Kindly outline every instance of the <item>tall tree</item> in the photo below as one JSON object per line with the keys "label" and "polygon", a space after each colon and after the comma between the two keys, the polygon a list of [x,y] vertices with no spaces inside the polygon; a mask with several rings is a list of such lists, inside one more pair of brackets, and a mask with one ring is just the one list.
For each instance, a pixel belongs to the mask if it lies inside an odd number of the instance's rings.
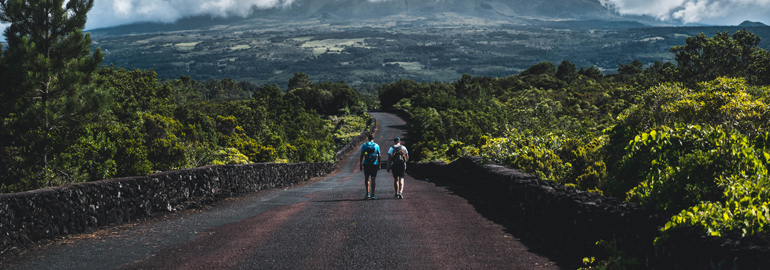
{"label": "tall tree", "polygon": [[92,75],[101,63],[103,56],[100,48],[91,53],[92,44],[90,34],[82,32],[86,22],[88,12],[93,6],[95,0],[68,0],[65,5],[64,0],[0,0],[0,21],[11,25],[4,32],[8,46],[5,52],[6,76],[10,81],[11,87],[3,88],[1,105],[11,108],[9,114],[4,116],[16,132],[13,138],[24,142],[18,143],[14,147],[21,148],[32,167],[37,167],[32,171],[45,176],[47,186],[60,171],[54,164],[57,143],[66,140],[64,136],[88,116],[93,116],[92,112],[97,112],[106,104],[107,92],[94,88],[90,82]]}
{"label": "tall tree", "polygon": [[565,59],[561,63],[557,68],[556,77],[567,82],[572,82],[577,76],[577,69],[575,64]]}
{"label": "tall tree", "polygon": [[294,76],[289,80],[288,87],[289,90],[311,86],[313,83],[309,80],[309,75],[302,72],[298,72],[300,73],[294,73]]}
{"label": "tall tree", "polygon": [[750,31],[743,29],[731,35],[727,31],[718,33],[710,39],[702,33],[694,37],[687,37],[686,45],[674,46],[669,50],[674,53],[678,65],[676,70],[678,78],[689,85],[693,85],[699,82],[712,80],[718,77],[740,77],[747,78],[751,84],[765,84],[769,81],[767,72],[755,63],[770,63],[769,55],[757,46],[762,39]]}

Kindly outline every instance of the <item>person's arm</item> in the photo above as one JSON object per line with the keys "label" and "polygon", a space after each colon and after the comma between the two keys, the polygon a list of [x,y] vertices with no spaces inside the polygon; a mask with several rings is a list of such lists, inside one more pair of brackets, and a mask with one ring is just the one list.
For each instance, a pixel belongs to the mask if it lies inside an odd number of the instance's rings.
{"label": "person's arm", "polygon": [[387,170],[388,174],[389,173],[391,169],[392,157],[392,147],[391,147],[388,152]]}
{"label": "person's arm", "polygon": [[359,167],[363,167],[364,153],[364,151],[359,151],[361,152],[359,160]]}

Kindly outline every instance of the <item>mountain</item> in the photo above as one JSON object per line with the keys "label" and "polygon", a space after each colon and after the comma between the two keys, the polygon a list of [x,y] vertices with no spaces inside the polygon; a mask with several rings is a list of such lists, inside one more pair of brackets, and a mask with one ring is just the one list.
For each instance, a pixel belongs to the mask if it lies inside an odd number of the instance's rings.
{"label": "mountain", "polygon": [[604,6],[597,0],[541,0],[537,1],[525,0],[477,0],[473,1],[463,0],[401,0],[379,1],[372,2],[368,0],[296,0],[290,7],[256,10],[253,16],[260,17],[285,18],[323,18],[350,19],[379,18],[396,15],[427,16],[439,13],[455,13],[469,16],[517,21],[533,19],[548,20],[589,20],[593,19],[610,20],[618,20],[619,16]]}
{"label": "mountain", "polygon": [[650,17],[638,16],[622,16],[605,7],[597,0],[540,0],[536,1],[526,0],[294,0],[290,6],[261,9],[254,8],[252,14],[247,18],[233,16],[225,18],[203,15],[183,18],[171,24],[147,22],[97,29],[88,30],[100,35],[118,35],[193,30],[218,25],[232,25],[256,19],[287,20],[356,20],[384,19],[389,20],[406,20],[423,17],[429,19],[448,14],[460,15],[465,18],[480,18],[500,21],[514,25],[529,25],[560,28],[631,28],[649,25],[661,25],[661,22]]}
{"label": "mountain", "polygon": [[741,27],[762,27],[769,26],[761,22],[759,22],[747,21],[749,20],[745,21],[738,25]]}

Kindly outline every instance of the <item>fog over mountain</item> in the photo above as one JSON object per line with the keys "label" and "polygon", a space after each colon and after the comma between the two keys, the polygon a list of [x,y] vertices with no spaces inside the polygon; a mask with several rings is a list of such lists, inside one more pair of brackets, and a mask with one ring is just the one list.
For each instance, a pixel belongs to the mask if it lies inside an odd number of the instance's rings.
{"label": "fog over mountain", "polygon": [[632,0],[600,0],[602,4],[622,14],[635,15],[645,15],[652,16],[660,20],[676,20],[686,23],[701,23],[719,25],[735,25],[745,20],[759,21],[767,23],[770,22],[770,0],[648,0],[644,1]]}
{"label": "fog over mountain", "polygon": [[[93,29],[143,22],[173,23],[180,19],[199,16],[224,17],[245,17],[306,18],[318,17],[342,19],[368,18],[402,14],[407,15],[421,15],[450,12],[519,22],[531,19],[550,20],[632,20],[652,22],[656,21],[667,24],[693,24],[736,25],[746,20],[770,23],[770,0],[553,0],[352,0],[98,0],[90,13],[86,28]],[[5,28],[5,24],[0,24],[0,29]]]}
{"label": "fog over mountain", "polygon": [[626,16],[646,16],[669,23],[682,23],[725,24],[735,25],[745,20],[770,22],[770,0],[651,0],[647,1],[627,0],[456,0],[99,0],[89,15],[87,29],[92,29],[139,22],[157,22],[170,23],[182,18],[196,16],[229,17],[267,16],[288,18],[297,17],[315,17],[320,16],[343,19],[369,18],[373,17],[402,14],[407,15],[422,15],[432,13],[449,12],[511,20],[532,19],[596,19],[619,20]]}

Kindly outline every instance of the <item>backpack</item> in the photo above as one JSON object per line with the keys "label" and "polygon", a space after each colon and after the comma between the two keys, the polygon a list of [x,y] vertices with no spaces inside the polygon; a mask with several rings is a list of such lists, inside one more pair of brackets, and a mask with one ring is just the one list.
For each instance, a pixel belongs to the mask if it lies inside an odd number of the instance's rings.
{"label": "backpack", "polygon": [[378,156],[377,150],[374,143],[370,142],[365,143],[364,152],[364,163],[367,164],[372,164],[376,165],[378,160]]}
{"label": "backpack", "polygon": [[405,155],[404,150],[402,146],[394,146],[392,156],[393,154],[393,165],[397,165],[400,166],[405,164]]}

